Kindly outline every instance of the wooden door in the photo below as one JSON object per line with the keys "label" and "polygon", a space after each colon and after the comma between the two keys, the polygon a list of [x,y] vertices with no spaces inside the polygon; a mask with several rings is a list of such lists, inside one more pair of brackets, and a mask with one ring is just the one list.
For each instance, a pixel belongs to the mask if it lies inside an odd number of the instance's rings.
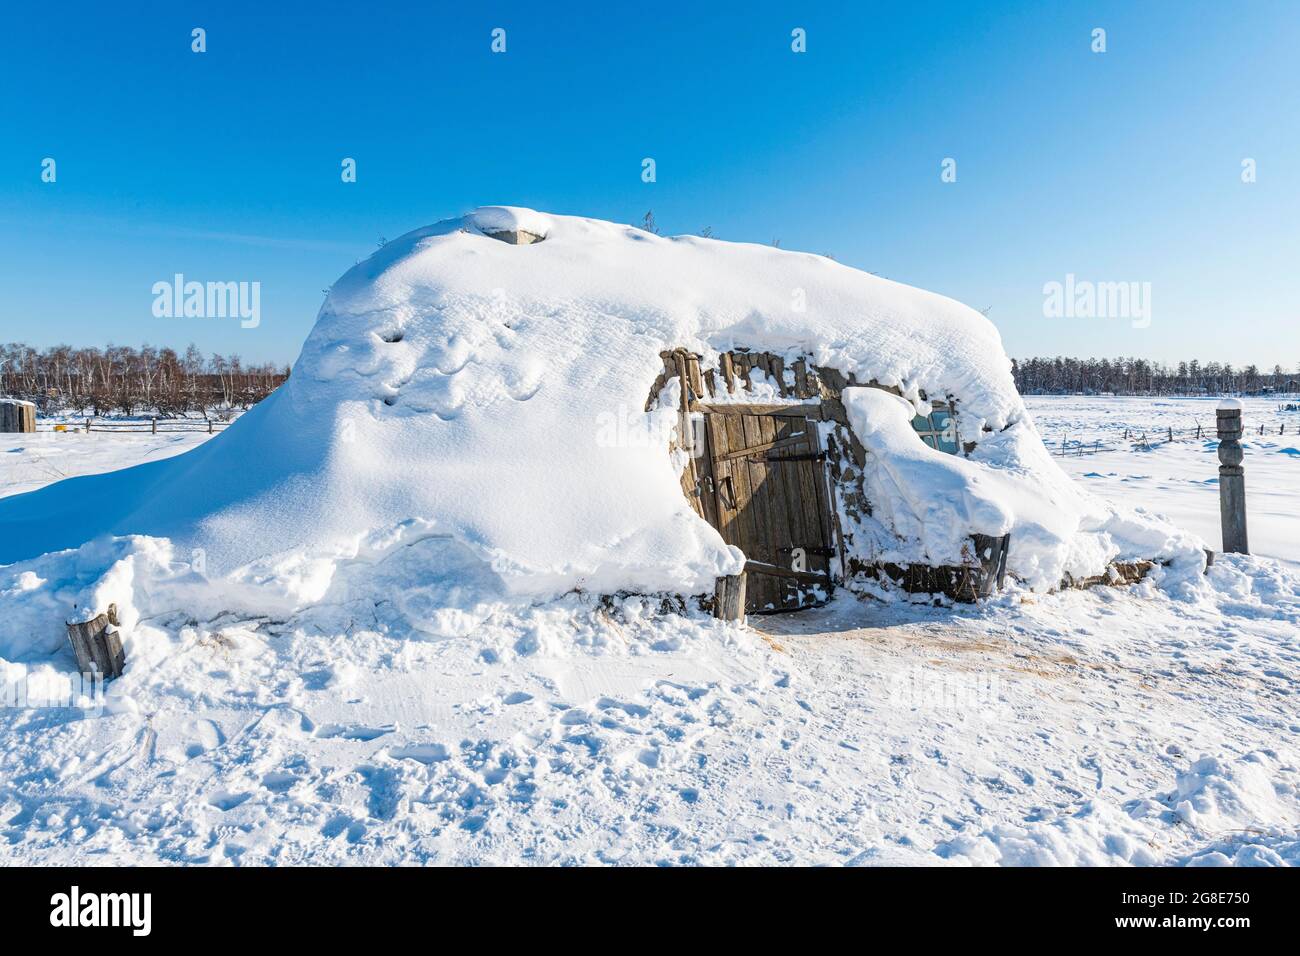
{"label": "wooden door", "polygon": [[835,553],[824,457],[816,424],[818,410],[805,411],[796,406],[758,412],[737,406],[705,413],[707,445],[699,462],[701,497],[709,498],[703,513],[727,542],[740,548],[747,555],[747,612],[791,610],[825,601],[831,590],[831,561]]}

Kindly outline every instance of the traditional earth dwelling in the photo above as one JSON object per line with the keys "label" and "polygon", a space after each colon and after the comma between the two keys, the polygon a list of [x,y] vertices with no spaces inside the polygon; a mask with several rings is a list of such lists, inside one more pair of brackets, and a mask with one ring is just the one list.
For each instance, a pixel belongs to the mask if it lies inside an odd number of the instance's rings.
{"label": "traditional earth dwelling", "polygon": [[116,603],[126,632],[142,600],[167,606],[271,613],[326,602],[439,635],[464,635],[504,607],[535,607],[564,595],[653,594],[717,607],[732,615],[805,607],[841,587],[878,594],[898,588],[971,600],[1008,581],[1035,591],[1118,576],[1117,568],[1151,561],[1156,575],[1199,574],[1206,560],[1200,542],[1153,515],[1119,511],[1078,488],[1050,457],[1019,396],[997,330],[984,316],[951,299],[884,279],[815,255],[693,236],[662,237],[631,226],[510,207],[485,207],[392,240],[333,284],[287,383],[212,440],[186,454],[119,472],[73,479],[0,501],[0,565],[83,545],[109,564],[92,610]]}
{"label": "traditional earth dwelling", "polygon": [[[872,508],[862,482],[867,453],[855,436],[842,400],[843,390],[860,384],[834,368],[817,367],[802,355],[788,369],[783,355],[739,349],[719,354],[717,366],[701,368],[701,356],[682,349],[662,353],[664,369],[652,388],[646,410],[654,409],[668,381],[675,381],[681,416],[673,447],[688,453],[682,473],[682,488],[696,513],[746,554],[744,608],[751,612],[791,610],[824,601],[836,585],[853,578],[870,578],[899,585],[910,592],[942,593],[963,602],[988,594],[1005,579],[1008,537],[973,533],[962,565],[874,564],[846,556],[846,536]],[[951,400],[929,400],[929,408],[913,415],[912,426],[922,444],[944,454],[969,454],[977,445],[958,436]],[[902,397],[898,390],[872,382],[865,384]]]}

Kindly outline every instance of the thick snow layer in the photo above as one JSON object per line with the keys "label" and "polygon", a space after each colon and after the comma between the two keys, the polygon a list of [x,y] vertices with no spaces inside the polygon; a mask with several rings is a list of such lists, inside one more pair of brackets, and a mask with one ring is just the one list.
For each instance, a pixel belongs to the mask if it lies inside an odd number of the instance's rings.
{"label": "thick snow layer", "polygon": [[[321,604],[288,617],[160,613],[129,628],[128,672],[110,685],[102,711],[38,705],[0,707],[0,862],[228,865],[474,863],[1104,865],[1300,863],[1300,724],[1296,722],[1297,578],[1265,562],[1229,556],[1184,599],[1169,599],[1153,588],[1009,594],[982,608],[938,608],[842,598],[829,608],[759,621],[766,635],[698,618],[656,614],[653,602],[631,597],[602,610],[576,596],[484,620],[469,635],[432,640],[391,628],[373,599]],[[53,700],[64,694],[72,657],[61,651],[0,664],[0,682]],[[38,570],[50,578],[2,600],[25,620],[40,620],[72,563],[54,555]]]}
{"label": "thick snow layer", "polygon": [[[959,564],[969,556],[971,534],[1012,535],[1007,570],[1040,591],[1057,587],[1067,574],[1080,578],[1099,573],[1112,560],[1152,559],[1177,564],[1184,573],[1200,572],[1205,562],[1201,539],[1178,530],[1166,521],[1141,510],[1119,511],[1083,490],[1053,462],[1041,438],[1027,418],[983,439],[970,459],[935,451],[918,440],[910,424],[914,412],[910,403],[878,388],[849,388],[842,396],[855,433],[868,452],[864,478],[873,520],[884,526],[873,543],[885,560],[909,563],[919,554],[930,564]],[[897,553],[889,553],[890,535],[898,537]]]}
{"label": "thick snow layer", "polygon": [[[1224,556],[1171,592],[1154,583],[1042,595],[1015,588],[976,608],[840,598],[828,608],[758,620],[766,633],[658,611],[656,601],[633,597],[602,604],[581,593],[557,601],[462,610],[456,587],[478,593],[472,570],[425,577],[430,548],[448,568],[466,553],[426,528],[411,527],[409,549],[376,535],[330,572],[326,598],[295,612],[231,613],[185,554],[163,539],[112,539],[0,569],[0,861],[31,864],[686,863],[1300,865],[1300,727],[1294,707],[1300,676],[1300,581],[1293,569],[1253,557]],[[90,470],[95,451],[112,464],[172,450],[143,439],[98,434],[0,440],[0,482]],[[74,684],[63,615],[115,599],[128,652],[126,675],[110,683],[101,708]],[[1255,446],[1252,495],[1271,495],[1278,513],[1300,512],[1293,472],[1264,470]],[[1150,414],[1150,401],[1127,399],[1098,415],[1106,420]],[[1058,420],[1085,421],[1092,406],[1075,400]],[[1146,502],[1162,511],[1171,497],[1156,484]],[[1171,468],[1184,460],[1164,450],[1149,458]]]}
{"label": "thick snow layer", "polygon": [[[434,580],[480,563],[458,606],[551,596],[569,589],[700,592],[739,567],[740,555],[690,510],[663,442],[673,411],[642,412],[664,349],[683,345],[709,356],[738,345],[811,356],[816,362],[917,395],[951,395],[958,399],[963,429],[1000,428],[1025,417],[996,330],[984,317],[950,299],[888,281],[813,255],[694,237],[663,238],[625,225],[491,206],[391,241],[335,283],[286,385],[219,436],[186,455],[106,475],[77,478],[0,502],[0,563],[28,559],[106,535],[163,538],[178,561],[194,554],[206,577],[228,582],[223,598],[241,607],[302,606],[324,599],[340,566],[399,548],[417,548],[423,575]],[[546,236],[533,245],[510,245],[484,233],[519,228]],[[602,423],[612,416],[627,424],[611,442]],[[424,544],[432,536],[456,546]]]}

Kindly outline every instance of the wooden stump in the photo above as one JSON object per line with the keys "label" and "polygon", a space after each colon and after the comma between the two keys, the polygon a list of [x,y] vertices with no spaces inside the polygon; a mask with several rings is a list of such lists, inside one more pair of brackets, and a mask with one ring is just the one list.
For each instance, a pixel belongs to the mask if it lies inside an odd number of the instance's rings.
{"label": "wooden stump", "polygon": [[79,672],[85,674],[96,672],[109,679],[122,675],[125,663],[125,656],[119,633],[116,606],[110,605],[107,612],[99,614],[89,620],[66,623],[69,640],[76,656]]}
{"label": "wooden stump", "polygon": [[0,433],[31,433],[36,431],[35,418],[35,405],[31,402],[13,399],[2,399],[0,403]]}
{"label": "wooden stump", "polygon": [[717,578],[715,586],[714,616],[722,620],[743,621],[745,617],[746,585],[746,574],[742,570],[741,574]]}

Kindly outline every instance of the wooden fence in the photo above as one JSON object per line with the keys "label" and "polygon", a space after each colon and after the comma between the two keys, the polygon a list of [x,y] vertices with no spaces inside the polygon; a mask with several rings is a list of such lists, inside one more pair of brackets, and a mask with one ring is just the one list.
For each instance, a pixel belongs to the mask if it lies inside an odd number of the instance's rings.
{"label": "wooden fence", "polygon": [[96,431],[120,434],[134,434],[182,433],[205,432],[212,435],[217,430],[228,426],[231,422],[212,419],[196,419],[178,418],[170,419],[154,417],[147,419],[115,420],[105,420],[86,418],[83,425],[77,427],[86,432]]}
{"label": "wooden fence", "polygon": [[[1164,427],[1148,429],[1125,427],[1120,442],[1127,443],[1134,449],[1149,450],[1160,445],[1180,441],[1192,441],[1217,440],[1215,425],[1205,426],[1199,424],[1183,428]],[[1079,456],[1117,449],[1120,445],[1098,438],[1080,436],[1070,436],[1068,432],[1058,441],[1045,441],[1054,456]],[[1257,426],[1249,424],[1243,428],[1243,438],[1275,436],[1300,435],[1300,423],[1283,423],[1277,424],[1261,423]]]}

